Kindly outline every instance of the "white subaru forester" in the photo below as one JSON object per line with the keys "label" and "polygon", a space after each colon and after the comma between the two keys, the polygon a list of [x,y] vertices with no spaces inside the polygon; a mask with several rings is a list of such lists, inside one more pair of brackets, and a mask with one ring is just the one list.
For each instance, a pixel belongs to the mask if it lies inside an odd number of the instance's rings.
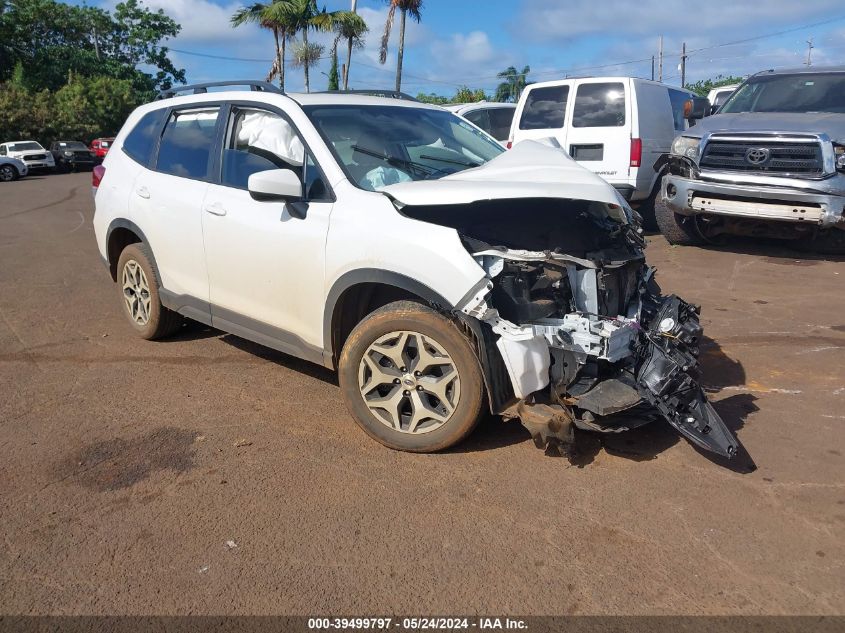
{"label": "white subaru forester", "polygon": [[139,336],[155,340],[176,332],[186,317],[338,371],[343,396],[355,420],[373,439],[393,448],[420,452],[444,449],[467,437],[484,411],[520,418],[539,445],[569,449],[576,429],[616,433],[662,417],[696,445],[730,458],[738,443],[707,400],[698,382],[699,309],[673,296],[663,297],[645,260],[635,215],[612,187],[551,145],[527,141],[506,152],[493,138],[448,111],[411,100],[339,93],[286,95],[266,84],[248,82],[250,90],[207,92],[208,85],[190,86],[188,96],[168,96],[133,111],[94,177],[96,212],[94,222],[99,250],[117,286],[127,319]]}

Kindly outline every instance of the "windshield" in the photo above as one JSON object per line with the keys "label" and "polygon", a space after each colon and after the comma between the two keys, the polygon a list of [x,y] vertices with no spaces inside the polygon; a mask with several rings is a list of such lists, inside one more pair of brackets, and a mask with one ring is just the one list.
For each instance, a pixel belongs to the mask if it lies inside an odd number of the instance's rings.
{"label": "windshield", "polygon": [[39,150],[43,150],[43,147],[36,142],[22,142],[18,143],[14,143],[8,146],[9,151],[17,152],[20,151]]}
{"label": "windshield", "polygon": [[751,78],[735,92],[719,111],[719,113],[764,112],[805,113],[819,112],[836,113],[845,113],[845,73],[822,73],[816,74],[803,73],[792,75],[765,75]]}
{"label": "windshield", "polygon": [[490,137],[450,112],[443,110],[393,106],[321,105],[304,107],[304,110],[329,146],[349,178],[359,187],[373,191],[398,182],[434,179],[483,164],[502,153],[504,149]]}
{"label": "windshield", "polygon": [[58,142],[57,145],[62,149],[66,149],[87,150],[87,148],[82,142],[74,141],[68,142]]}

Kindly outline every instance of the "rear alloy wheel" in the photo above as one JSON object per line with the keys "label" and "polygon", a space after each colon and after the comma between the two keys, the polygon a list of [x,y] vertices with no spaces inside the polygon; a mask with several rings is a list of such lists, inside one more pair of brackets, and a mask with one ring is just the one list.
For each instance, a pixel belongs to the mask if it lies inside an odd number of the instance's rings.
{"label": "rear alloy wheel", "polygon": [[18,179],[18,173],[14,166],[10,165],[2,165],[0,168],[0,181],[5,182],[9,182]]}
{"label": "rear alloy wheel", "polygon": [[158,289],[158,280],[147,245],[141,243],[135,243],[126,247],[120,255],[117,268],[117,280],[125,314],[136,332],[141,338],[152,340],[166,337],[180,328],[184,321],[182,316],[168,309],[161,304]]}
{"label": "rear alloy wheel", "polygon": [[472,347],[464,334],[448,318],[429,308],[412,302],[396,302],[377,310],[358,325],[347,340],[339,361],[339,379],[349,408],[358,423],[371,437],[392,448],[416,452],[429,452],[443,449],[460,441],[473,429],[481,414],[484,397],[480,367]]}

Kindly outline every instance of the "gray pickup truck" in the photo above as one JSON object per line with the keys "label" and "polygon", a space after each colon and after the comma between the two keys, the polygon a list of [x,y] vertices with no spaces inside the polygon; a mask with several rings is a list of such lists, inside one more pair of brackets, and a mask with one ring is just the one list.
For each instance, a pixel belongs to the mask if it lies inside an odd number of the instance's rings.
{"label": "gray pickup truck", "polygon": [[669,161],[669,173],[662,181],[662,204],[656,210],[656,219],[662,233],[672,244],[693,244],[711,242],[726,234],[790,239],[802,247],[829,253],[845,253],[845,67],[807,67],[799,69],[761,72],[748,78],[714,115],[706,118],[674,140]]}

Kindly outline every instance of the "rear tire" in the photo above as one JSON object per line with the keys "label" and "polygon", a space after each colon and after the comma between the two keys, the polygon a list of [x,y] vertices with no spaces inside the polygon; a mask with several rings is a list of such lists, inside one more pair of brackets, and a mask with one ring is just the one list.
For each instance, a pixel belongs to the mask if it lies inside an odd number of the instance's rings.
{"label": "rear tire", "polygon": [[411,301],[398,301],[374,311],[356,326],[345,343],[339,361],[339,382],[348,408],[354,419],[371,438],[393,449],[414,452],[434,452],[450,447],[464,439],[474,428],[481,416],[484,403],[484,382],[477,356],[466,335],[448,318],[426,306]]}
{"label": "rear tire", "polygon": [[668,207],[662,199],[657,199],[655,203],[655,215],[656,223],[660,231],[671,245],[701,245],[704,241],[698,233],[694,225],[694,216],[684,216],[677,214]]}
{"label": "rear tire", "polygon": [[136,334],[145,340],[155,340],[171,335],[183,325],[184,319],[181,315],[164,307],[160,302],[159,289],[159,281],[148,246],[143,243],[133,243],[124,248],[119,258],[117,268],[117,284],[123,311]]}
{"label": "rear tire", "polygon": [[656,219],[656,207],[660,194],[659,179],[658,184],[648,198],[642,201],[636,210],[642,216],[642,225],[645,230],[652,231],[658,231],[659,229]]}

